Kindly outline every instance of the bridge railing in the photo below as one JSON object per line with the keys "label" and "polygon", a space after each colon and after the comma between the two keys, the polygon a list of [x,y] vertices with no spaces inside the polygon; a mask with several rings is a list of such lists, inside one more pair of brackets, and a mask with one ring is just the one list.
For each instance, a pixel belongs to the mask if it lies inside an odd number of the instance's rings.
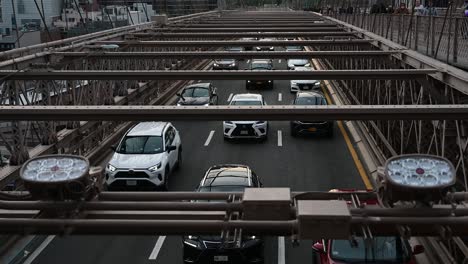
{"label": "bridge railing", "polygon": [[385,14],[330,13],[329,15],[347,23],[351,24],[384,37],[392,41],[429,56],[450,64],[463,68],[468,69],[468,17],[458,17],[428,16]]}

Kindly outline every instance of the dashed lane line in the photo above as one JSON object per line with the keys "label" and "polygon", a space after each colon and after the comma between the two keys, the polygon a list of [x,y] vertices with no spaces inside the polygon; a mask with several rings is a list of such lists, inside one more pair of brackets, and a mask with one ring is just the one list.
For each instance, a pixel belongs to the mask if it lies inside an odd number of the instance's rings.
{"label": "dashed lane line", "polygon": [[285,264],[285,238],[283,236],[279,236],[281,237],[278,237],[278,264]]}
{"label": "dashed lane line", "polygon": [[282,93],[278,93],[278,101],[281,102],[282,100]]}
{"label": "dashed lane line", "polygon": [[161,249],[166,238],[166,236],[159,236],[155,245],[155,246],[152,251],[149,257],[149,260],[156,260]]}
{"label": "dashed lane line", "polygon": [[282,131],[280,130],[277,131],[278,139],[278,145],[280,148],[283,144],[282,139]]}
{"label": "dashed lane line", "polygon": [[206,140],[204,145],[205,147],[208,146],[215,132],[213,129],[208,136],[207,140]]}

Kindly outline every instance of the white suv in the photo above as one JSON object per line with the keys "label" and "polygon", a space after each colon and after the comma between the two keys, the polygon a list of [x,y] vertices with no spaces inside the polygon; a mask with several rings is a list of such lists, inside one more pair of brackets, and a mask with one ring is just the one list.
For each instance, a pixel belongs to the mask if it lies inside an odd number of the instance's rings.
{"label": "white suv", "polygon": [[[319,80],[291,80],[290,83],[290,92],[293,93],[301,91],[317,91],[321,92],[321,81]],[[312,71],[313,69],[309,67],[295,67],[294,70],[297,71]]]}
{"label": "white suv", "polygon": [[[268,121],[224,121],[223,124],[224,139],[241,138],[249,138],[266,139],[268,132]],[[266,104],[261,94],[254,94],[249,93],[245,94],[237,94],[233,96],[231,101],[229,105],[246,106],[262,106]]]}
{"label": "white suv", "polygon": [[181,165],[182,159],[182,151],[181,140],[178,132],[172,124],[167,122],[143,122],[134,126],[128,131],[120,142],[117,147],[113,147],[115,153],[106,168],[106,184],[110,190],[119,189],[154,189],[162,187],[167,190],[168,186],[168,180],[170,172]]}

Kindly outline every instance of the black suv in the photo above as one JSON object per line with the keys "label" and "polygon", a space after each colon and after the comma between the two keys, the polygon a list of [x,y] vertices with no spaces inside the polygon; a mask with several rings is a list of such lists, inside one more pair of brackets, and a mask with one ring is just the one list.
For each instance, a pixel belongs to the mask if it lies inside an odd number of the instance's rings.
{"label": "black suv", "polygon": [[[273,64],[272,60],[266,59],[256,59],[252,60],[247,70],[263,70],[261,71],[269,70],[273,70]],[[246,89],[262,88],[266,88],[273,89],[273,80],[247,80],[246,83]]]}
{"label": "black suv", "polygon": [[[323,134],[329,137],[333,136],[334,121],[291,121],[290,125],[291,127],[291,135],[295,137],[300,134]],[[293,102],[293,105],[327,105],[327,102],[323,94],[319,92],[298,92]]]}
{"label": "black suv", "polygon": [[[183,237],[183,257],[184,263],[247,263],[251,264],[255,263],[259,264],[264,262],[264,243],[263,239],[252,234],[245,234],[236,240],[229,236],[224,243],[221,240],[221,236],[215,235],[202,235],[198,236],[190,235]],[[196,191],[201,192],[243,192],[245,188],[253,187],[256,188],[263,186],[256,174],[247,165],[227,164],[213,166],[209,168]]]}
{"label": "black suv", "polygon": [[216,87],[214,87],[212,83],[197,83],[184,87],[183,90],[179,93],[176,94],[180,97],[177,103],[177,106],[194,105],[198,105],[198,106],[202,105],[206,106],[211,105],[216,105],[218,102],[218,97],[216,91]]}

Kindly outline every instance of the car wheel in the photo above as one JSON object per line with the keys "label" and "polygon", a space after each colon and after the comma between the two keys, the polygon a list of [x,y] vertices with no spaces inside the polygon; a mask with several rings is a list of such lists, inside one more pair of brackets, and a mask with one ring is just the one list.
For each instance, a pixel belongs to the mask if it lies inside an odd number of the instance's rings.
{"label": "car wheel", "polygon": [[182,163],[182,149],[179,145],[179,149],[176,163],[175,168],[175,169],[179,169]]}
{"label": "car wheel", "polygon": [[164,180],[163,189],[166,191],[170,190],[169,189],[169,177],[170,171],[169,167],[166,167],[164,174]]}

